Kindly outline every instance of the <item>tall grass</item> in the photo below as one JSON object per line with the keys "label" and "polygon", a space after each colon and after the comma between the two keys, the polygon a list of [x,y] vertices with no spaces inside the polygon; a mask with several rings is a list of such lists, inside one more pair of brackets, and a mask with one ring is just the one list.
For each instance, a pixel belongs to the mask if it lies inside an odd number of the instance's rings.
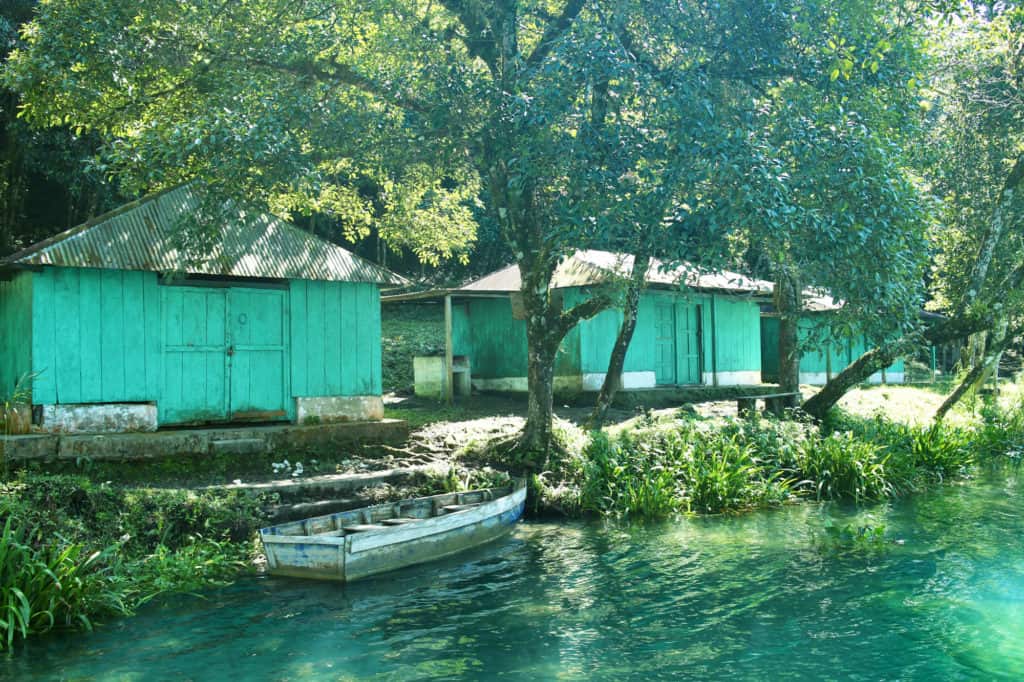
{"label": "tall grass", "polygon": [[16,638],[23,638],[56,628],[77,626],[92,629],[90,618],[100,614],[127,613],[127,608],[117,590],[106,586],[98,561],[99,553],[86,554],[80,544],[71,544],[62,548],[58,545],[36,548],[28,542],[24,530],[13,525],[14,517],[8,517],[0,535],[0,648],[11,646]]}
{"label": "tall grass", "polygon": [[796,497],[862,503],[904,495],[940,481],[971,476],[979,464],[989,462],[1020,462],[1024,457],[1024,405],[1001,409],[992,404],[976,423],[966,426],[941,423],[926,427],[906,425],[880,416],[862,419],[836,410],[823,424],[768,419],[708,421],[686,416],[669,421],[639,420],[634,427],[613,435],[593,433],[580,458],[582,465],[564,473],[559,489],[563,492],[574,479],[579,498],[575,510],[616,516],[661,517],[679,512],[716,513],[781,503]]}
{"label": "tall grass", "polygon": [[122,489],[90,482],[82,477],[26,474],[0,484],[0,628],[0,649],[20,639],[56,628],[91,628],[96,619],[125,614],[158,595],[174,592],[190,592],[228,582],[249,564],[255,530],[262,523],[262,497],[246,495]]}

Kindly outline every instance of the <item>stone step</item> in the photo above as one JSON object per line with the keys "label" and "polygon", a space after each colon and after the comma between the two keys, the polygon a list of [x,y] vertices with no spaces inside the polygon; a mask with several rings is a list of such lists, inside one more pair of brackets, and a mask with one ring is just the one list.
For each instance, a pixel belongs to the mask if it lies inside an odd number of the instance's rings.
{"label": "stone step", "polygon": [[251,454],[247,449],[255,447],[255,440],[263,443],[261,453],[302,454],[360,448],[371,449],[386,445],[400,445],[408,439],[409,425],[401,420],[387,419],[376,422],[345,422],[315,425],[233,426],[229,427],[185,428],[143,433],[85,434],[37,434],[13,436],[0,436],[0,449],[7,461],[24,460],[46,461],[65,460],[125,461],[188,457],[205,457],[218,453],[214,447],[245,449],[243,456]]}
{"label": "stone step", "polygon": [[258,455],[268,453],[268,444],[266,440],[257,438],[237,438],[233,439],[211,440],[209,444],[209,451],[211,455]]}
{"label": "stone step", "polygon": [[335,500],[353,495],[361,490],[386,484],[392,486],[406,486],[421,483],[431,472],[440,473],[437,463],[401,468],[396,468],[362,473],[336,474],[260,482],[245,482],[207,486],[198,489],[205,490],[228,490],[278,494],[283,503],[312,502],[322,500]]}

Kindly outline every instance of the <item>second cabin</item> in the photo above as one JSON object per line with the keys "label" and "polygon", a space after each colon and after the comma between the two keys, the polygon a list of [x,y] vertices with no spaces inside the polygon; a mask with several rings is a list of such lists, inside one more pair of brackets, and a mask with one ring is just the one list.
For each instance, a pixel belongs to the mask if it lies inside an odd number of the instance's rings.
{"label": "second cabin", "polygon": [[[655,261],[647,273],[647,287],[641,297],[636,328],[625,359],[623,387],[629,389],[700,385],[715,386],[755,385],[761,383],[760,305],[771,295],[771,283],[728,272],[700,273],[689,267],[665,269]],[[467,393],[470,387],[479,391],[522,392],[527,391],[527,345],[526,324],[519,296],[520,272],[514,264],[459,288],[385,297],[384,303],[417,300],[446,300],[446,324],[450,330],[446,352],[452,370],[451,379],[446,379],[447,358],[417,358],[416,389],[418,395],[443,395],[450,380],[456,393]],[[555,389],[565,394],[600,390],[623,316],[621,309],[609,309],[577,325],[564,339],[556,360]],[[591,296],[595,290],[627,275],[632,267],[632,256],[590,250],[576,252],[557,268],[551,285],[565,310]]]}

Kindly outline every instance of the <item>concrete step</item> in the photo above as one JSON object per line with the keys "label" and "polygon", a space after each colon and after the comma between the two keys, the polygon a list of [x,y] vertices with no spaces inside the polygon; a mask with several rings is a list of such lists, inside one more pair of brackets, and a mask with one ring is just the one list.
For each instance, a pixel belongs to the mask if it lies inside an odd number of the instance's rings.
{"label": "concrete step", "polygon": [[402,468],[398,468],[362,473],[326,475],[251,483],[242,482],[223,485],[203,486],[201,490],[220,490],[249,491],[261,493],[277,493],[282,503],[314,502],[324,500],[337,500],[355,495],[358,491],[382,485],[399,486],[408,486],[423,482],[431,472],[439,472],[437,464],[428,464]]}
{"label": "concrete step", "polygon": [[371,449],[385,445],[397,446],[406,442],[409,434],[408,424],[402,420],[386,419],[374,422],[345,422],[315,425],[234,426],[228,427],[169,429],[165,431],[138,433],[88,434],[35,434],[20,436],[0,436],[0,450],[8,461],[23,460],[47,461],[64,460],[125,461],[188,457],[205,457],[220,453],[214,448],[222,448],[225,453],[234,448],[244,450],[243,455],[249,455],[257,440],[263,444],[260,452],[306,455],[312,453],[361,448]]}
{"label": "concrete step", "polygon": [[268,453],[268,444],[266,440],[255,438],[237,438],[233,439],[210,440],[209,449],[211,455],[258,455]]}

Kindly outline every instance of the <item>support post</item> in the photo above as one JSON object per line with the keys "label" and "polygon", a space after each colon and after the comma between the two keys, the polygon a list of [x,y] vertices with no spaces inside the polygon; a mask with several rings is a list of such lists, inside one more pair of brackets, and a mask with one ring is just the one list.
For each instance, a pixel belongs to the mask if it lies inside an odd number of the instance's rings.
{"label": "support post", "polygon": [[710,304],[711,332],[711,358],[712,380],[712,386],[718,387],[719,383],[717,364],[717,335],[716,304],[716,296],[711,293]]}
{"label": "support post", "polygon": [[933,344],[930,349],[930,359],[931,381],[932,384],[936,383],[937,374],[936,367],[936,349]]}
{"label": "support post", "polygon": [[444,393],[446,402],[450,405],[453,401],[453,349],[452,316],[452,307],[451,294],[445,296],[444,303],[445,331],[445,356],[444,379]]}
{"label": "support post", "polygon": [[831,349],[831,345],[826,345],[825,349],[826,357],[826,375],[827,381],[831,381],[832,377],[832,366]]}

